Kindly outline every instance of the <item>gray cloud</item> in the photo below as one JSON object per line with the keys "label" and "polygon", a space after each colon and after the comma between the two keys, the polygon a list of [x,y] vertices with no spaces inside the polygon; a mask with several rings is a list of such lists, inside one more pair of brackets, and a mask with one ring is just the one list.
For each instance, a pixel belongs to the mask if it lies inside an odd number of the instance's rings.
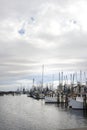
{"label": "gray cloud", "polygon": [[[32,77],[35,75],[41,76],[41,67],[43,63],[45,66],[45,75],[49,73],[57,73],[57,71],[61,71],[62,70],[67,71],[76,70],[74,71],[81,69],[86,71],[87,69],[87,55],[86,51],[87,45],[87,39],[86,35],[87,31],[87,25],[86,6],[85,6],[87,2],[86,0],[80,1],[82,0],[75,1],[77,0],[65,0],[54,0],[43,0],[45,1],[39,0],[0,0],[0,85],[1,83],[0,87],[2,90],[2,83],[5,89],[7,84],[8,88],[12,86],[25,80],[25,81],[29,79],[30,82]],[[20,30],[21,30],[25,31],[24,32],[21,36]]]}

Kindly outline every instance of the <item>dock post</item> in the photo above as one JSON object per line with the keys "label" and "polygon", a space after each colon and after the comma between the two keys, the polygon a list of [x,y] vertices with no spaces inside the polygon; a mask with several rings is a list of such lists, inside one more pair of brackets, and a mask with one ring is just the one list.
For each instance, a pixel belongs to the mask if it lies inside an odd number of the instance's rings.
{"label": "dock post", "polygon": [[59,96],[59,92],[57,98],[58,103],[60,103]]}
{"label": "dock post", "polygon": [[68,105],[68,95],[66,93],[65,102],[65,107],[69,106]]}
{"label": "dock post", "polygon": [[61,103],[63,103],[63,91],[61,94]]}
{"label": "dock post", "polygon": [[86,111],[87,108],[86,99],[86,93],[84,96],[83,107]]}

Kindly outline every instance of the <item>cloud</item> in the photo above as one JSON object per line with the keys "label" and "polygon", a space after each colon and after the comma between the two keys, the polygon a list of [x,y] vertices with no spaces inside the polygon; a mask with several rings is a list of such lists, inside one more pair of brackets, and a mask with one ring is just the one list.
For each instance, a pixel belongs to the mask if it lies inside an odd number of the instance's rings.
{"label": "cloud", "polygon": [[86,71],[87,69],[86,64],[87,66],[87,56],[86,52],[87,44],[87,39],[86,35],[87,31],[87,18],[86,14],[87,10],[86,6],[87,2],[86,0],[77,0],[79,1],[73,0],[65,0],[67,1],[63,0],[54,0],[56,1],[50,0],[44,0],[44,2],[41,0],[1,0],[0,3],[0,84],[16,84],[18,80],[19,81],[26,81],[28,78],[30,82],[31,80],[31,76],[32,78],[36,75],[40,77],[41,77],[42,65],[43,63],[45,66],[45,74],[56,73],[62,70],[67,71],[76,70],[74,71],[81,69]]}

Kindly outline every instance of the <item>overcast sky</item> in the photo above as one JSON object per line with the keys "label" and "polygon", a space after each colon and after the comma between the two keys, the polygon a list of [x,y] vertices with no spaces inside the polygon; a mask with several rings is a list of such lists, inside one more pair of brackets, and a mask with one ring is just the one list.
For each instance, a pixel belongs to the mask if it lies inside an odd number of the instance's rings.
{"label": "overcast sky", "polygon": [[11,89],[21,84],[19,83],[30,85],[28,84],[32,84],[32,78],[36,75],[41,75],[42,65],[43,63],[45,67],[45,75],[49,73],[50,75],[54,74],[59,72],[57,71],[76,71],[81,70],[86,71],[87,69],[87,0],[0,0],[0,90],[8,88]]}

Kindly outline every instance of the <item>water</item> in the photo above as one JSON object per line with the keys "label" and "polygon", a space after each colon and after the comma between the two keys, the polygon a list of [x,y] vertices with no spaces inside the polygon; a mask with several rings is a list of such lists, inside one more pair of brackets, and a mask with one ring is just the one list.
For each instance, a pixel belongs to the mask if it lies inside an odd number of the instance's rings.
{"label": "water", "polygon": [[27,97],[26,95],[22,95],[20,96],[4,96],[0,97],[0,130],[56,130],[68,128],[74,128],[87,127],[87,113],[85,113],[81,110],[70,110],[66,109],[63,107],[58,107],[58,105],[56,104],[45,104],[43,100],[38,100],[40,101]]}

